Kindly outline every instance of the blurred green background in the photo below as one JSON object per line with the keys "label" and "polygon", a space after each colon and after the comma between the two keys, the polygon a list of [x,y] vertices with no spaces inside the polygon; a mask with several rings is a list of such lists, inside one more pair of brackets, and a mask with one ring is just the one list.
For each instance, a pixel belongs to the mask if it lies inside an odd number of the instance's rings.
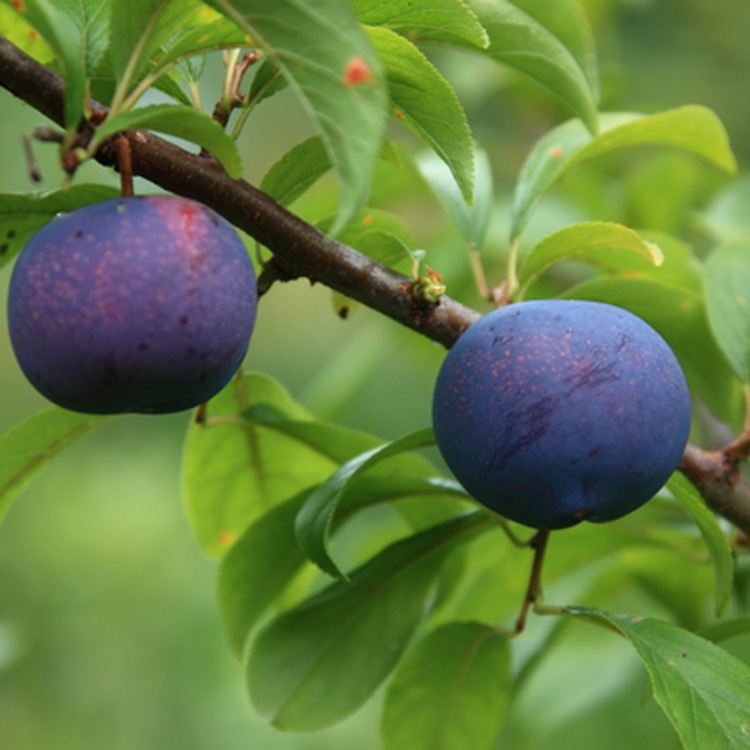
{"label": "blurred green background", "polygon": [[[215,564],[201,557],[180,504],[180,455],[188,414],[171,417],[125,417],[114,420],[56,460],[26,489],[0,528],[0,747],[4,750],[133,750],[252,750],[377,748],[377,710],[372,705],[337,729],[310,736],[280,735],[257,717],[246,699],[242,670],[225,644],[214,599]],[[335,315],[329,291],[303,281],[277,286],[264,298],[246,366],[275,376],[314,414],[390,439],[427,424],[433,379],[444,353],[437,346],[363,308],[344,321]],[[750,76],[750,4],[737,0],[587,0],[601,58],[603,109],[653,112],[692,102],[713,108],[726,125],[741,166],[750,163],[748,80]],[[522,693],[501,746],[521,750],[608,748],[677,748],[676,741],[656,706],[646,698],[644,674],[624,644],[586,628],[566,636],[567,643]],[[578,219],[611,219],[680,235],[701,247],[706,235],[700,212],[726,179],[689,157],[634,153],[590,164],[546,199],[526,235],[530,239]],[[427,50],[458,90],[478,142],[490,154],[498,197],[484,264],[493,283],[501,278],[509,195],[521,163],[536,138],[570,115],[547,93],[515,75],[467,54]],[[379,186],[371,201],[404,217],[430,265],[445,275],[451,296],[486,310],[473,288],[466,257],[457,235],[414,171],[381,165]],[[313,130],[288,91],[266,102],[252,119],[241,141],[248,179],[257,182],[276,159]],[[31,190],[19,139],[44,119],[0,90],[0,191]],[[0,329],[0,427],[3,431],[46,405],[22,377],[12,357],[4,321]],[[296,207],[305,216],[335,206],[335,183],[326,179]],[[48,190],[61,184],[53,146],[35,146]],[[88,164],[76,179],[117,184],[112,173]],[[219,90],[219,65],[213,64],[204,84],[204,101],[212,104]],[[393,128],[393,138],[409,146],[418,145],[403,129]],[[9,272],[2,269],[2,311]],[[141,182],[138,192],[154,190]]]}

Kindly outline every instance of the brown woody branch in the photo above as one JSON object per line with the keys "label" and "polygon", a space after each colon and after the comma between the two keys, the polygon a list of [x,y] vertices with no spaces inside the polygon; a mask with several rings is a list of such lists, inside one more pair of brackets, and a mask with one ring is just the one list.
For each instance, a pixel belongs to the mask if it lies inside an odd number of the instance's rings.
{"label": "brown woody branch", "polygon": [[[273,253],[273,273],[280,278],[306,277],[330,287],[448,347],[480,314],[444,295],[437,304],[422,304],[413,293],[413,279],[396,273],[355,250],[328,237],[284,208],[246,181],[231,179],[213,159],[190,153],[148,132],[136,131],[129,134],[133,172],[170,192],[194,199],[210,206]],[[697,488],[713,510],[750,535],[750,484],[740,476],[736,462],[728,461],[723,453],[704,451],[689,444],[679,467]],[[64,88],[61,78],[26,55],[0,35],[0,85],[57,123],[63,122]],[[117,159],[111,141],[101,149],[96,158],[104,165],[113,166]],[[103,106],[92,102],[92,108],[100,118],[107,110]]]}

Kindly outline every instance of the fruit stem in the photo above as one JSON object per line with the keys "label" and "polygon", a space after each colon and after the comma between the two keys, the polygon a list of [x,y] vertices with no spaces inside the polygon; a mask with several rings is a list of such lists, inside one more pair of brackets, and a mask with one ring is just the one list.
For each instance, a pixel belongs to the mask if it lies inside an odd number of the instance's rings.
{"label": "fruit stem", "polygon": [[134,196],[133,175],[130,141],[125,133],[118,133],[115,139],[115,146],[121,185],[121,193],[123,197],[130,197]]}
{"label": "fruit stem", "polygon": [[540,603],[542,594],[541,577],[542,568],[550,534],[550,530],[539,530],[529,542],[529,546],[535,551],[525,597],[522,607],[515,624],[515,633],[517,634],[523,631],[529,610],[532,605],[536,606]]}

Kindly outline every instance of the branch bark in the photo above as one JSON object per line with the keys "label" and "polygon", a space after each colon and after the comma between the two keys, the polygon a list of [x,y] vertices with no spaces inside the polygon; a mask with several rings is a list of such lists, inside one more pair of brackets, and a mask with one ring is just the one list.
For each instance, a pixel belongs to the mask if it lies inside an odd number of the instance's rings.
{"label": "branch bark", "polygon": [[[148,132],[135,131],[127,134],[130,142],[133,172],[167,191],[197,200],[211,207],[271,251],[278,275],[285,278],[308,277],[342,293],[447,347],[451,346],[466,328],[479,318],[479,313],[446,296],[436,305],[421,305],[412,292],[413,279],[396,273],[350,247],[329,238],[244,180],[232,180],[213,159],[191,153]],[[750,484],[740,475],[736,465],[728,465],[721,452],[710,452],[688,445],[679,468],[699,490],[709,506],[750,535]],[[63,122],[64,86],[61,78],[31,58],[0,35],[0,85],[58,124]],[[96,157],[105,166],[116,165],[115,148],[108,143]],[[102,115],[107,108],[92,102],[93,110]]]}

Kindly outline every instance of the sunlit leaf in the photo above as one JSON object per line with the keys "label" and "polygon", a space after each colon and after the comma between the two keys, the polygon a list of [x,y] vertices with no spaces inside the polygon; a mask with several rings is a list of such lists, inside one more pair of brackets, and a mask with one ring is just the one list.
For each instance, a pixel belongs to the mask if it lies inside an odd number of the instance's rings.
{"label": "sunlit leaf", "polygon": [[401,0],[351,0],[356,12],[362,23],[389,28],[411,39],[450,42],[458,40],[480,48],[486,47],[489,41],[486,32],[471,9],[462,2],[454,0],[411,0],[407,4]]}
{"label": "sunlit leaf", "polygon": [[575,166],[585,161],[614,150],[639,145],[652,144],[673,146],[700,156],[719,168],[729,172],[736,171],[736,163],[730,148],[726,130],[712,111],[700,106],[686,106],[653,115],[642,115],[630,113],[610,113],[601,116],[599,134],[593,137],[578,119],[570,121],[555,128],[540,139],[529,154],[521,171],[515,192],[512,214],[511,240],[517,238],[523,230],[535,205],[552,186]]}
{"label": "sunlit leaf", "polygon": [[556,262],[567,259],[586,260],[590,258],[596,259],[600,254],[604,255],[611,250],[628,250],[639,254],[657,266],[663,263],[663,253],[658,246],[646,240],[634,231],[622,225],[609,222],[588,222],[565,227],[546,237],[534,246],[526,256],[519,271],[519,289],[516,297],[521,299],[531,282],[540,274]]}

